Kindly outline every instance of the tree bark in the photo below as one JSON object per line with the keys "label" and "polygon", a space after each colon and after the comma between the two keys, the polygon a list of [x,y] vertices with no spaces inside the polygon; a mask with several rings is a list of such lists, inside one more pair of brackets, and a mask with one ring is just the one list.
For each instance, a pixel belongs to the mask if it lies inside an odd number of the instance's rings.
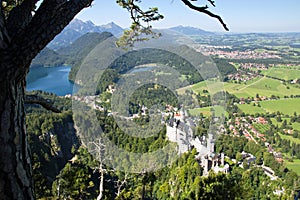
{"label": "tree bark", "polygon": [[103,187],[104,183],[104,172],[102,168],[102,166],[100,170],[99,168],[100,178],[99,189],[99,193],[97,197],[97,200],[101,200],[103,196],[103,191],[104,191]]}
{"label": "tree bark", "polygon": [[91,4],[92,0],[44,0],[33,16],[32,13],[37,0],[24,0],[9,13],[9,17],[5,18],[2,8],[2,0],[0,0],[0,199],[18,199],[22,200],[35,199],[33,187],[29,149],[27,141],[24,104],[25,96],[26,75],[27,75],[31,61],[52,39],[64,29],[79,11]]}
{"label": "tree bark", "polygon": [[[27,141],[25,122],[24,97],[25,87],[25,77],[18,81],[12,79],[11,80],[7,73],[0,73],[0,89],[1,93],[0,100],[0,132],[1,130],[0,139],[0,195],[1,199],[34,199],[33,186],[31,175],[32,175],[31,168],[29,149]],[[1,68],[6,63],[1,62],[0,64]]]}

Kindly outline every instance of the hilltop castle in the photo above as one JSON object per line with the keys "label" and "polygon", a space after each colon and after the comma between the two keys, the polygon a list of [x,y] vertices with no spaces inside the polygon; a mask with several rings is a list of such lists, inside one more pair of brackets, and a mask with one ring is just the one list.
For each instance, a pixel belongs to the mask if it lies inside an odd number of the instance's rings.
{"label": "hilltop castle", "polygon": [[196,158],[200,163],[204,170],[203,174],[207,175],[210,170],[217,172],[222,172],[227,173],[229,170],[229,165],[227,164],[224,165],[224,154],[222,153],[219,155],[214,152],[214,137],[212,133],[208,133],[208,136],[194,137],[194,132],[196,125],[194,121],[190,118],[188,116],[186,111],[181,110],[179,113],[175,113],[171,119],[167,121],[166,125],[167,131],[167,137],[169,141],[174,142],[178,144],[178,154],[184,153],[194,148],[197,150],[198,154]]}

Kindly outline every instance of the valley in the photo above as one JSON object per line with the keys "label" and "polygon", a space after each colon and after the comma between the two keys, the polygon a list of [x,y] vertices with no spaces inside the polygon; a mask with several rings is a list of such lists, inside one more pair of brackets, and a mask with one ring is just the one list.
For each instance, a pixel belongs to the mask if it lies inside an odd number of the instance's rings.
{"label": "valley", "polygon": [[[69,78],[72,82],[81,83],[79,90],[73,94],[57,96],[49,93],[36,92],[53,102],[63,113],[57,114],[46,111],[40,107],[29,105],[27,109],[27,127],[34,157],[34,177],[37,183],[37,198],[96,198],[100,184],[104,184],[104,194],[107,199],[137,199],[143,196],[147,199],[196,199],[202,197],[209,199],[226,194],[231,198],[253,199],[292,199],[300,186],[300,64],[299,60],[300,52],[295,44],[300,42],[300,33],[238,34],[219,34],[203,31],[190,27],[175,27],[176,31],[187,34],[196,41],[192,46],[185,45],[172,47],[170,51],[155,48],[137,49],[127,52],[113,49],[111,44],[105,44],[107,56],[111,52],[117,53],[111,57],[115,59],[108,64],[99,56],[103,49],[94,48],[113,35],[108,33],[87,33],[76,39],[69,45],[52,48],[41,53],[33,63],[33,69],[38,66],[55,66],[65,64],[72,65]],[[204,64],[200,66],[201,75],[193,63],[208,63],[214,61],[216,68],[205,68]],[[154,154],[165,148],[170,148],[167,160],[162,153]],[[184,58],[172,52],[188,52],[188,59]],[[90,71],[84,68],[87,63],[93,67]],[[49,168],[56,168],[52,173],[44,173]],[[158,116],[157,121],[152,121],[153,116]],[[104,177],[104,182],[99,182],[100,176]],[[209,59],[203,55],[210,55]],[[76,76],[80,72],[80,79]]]}

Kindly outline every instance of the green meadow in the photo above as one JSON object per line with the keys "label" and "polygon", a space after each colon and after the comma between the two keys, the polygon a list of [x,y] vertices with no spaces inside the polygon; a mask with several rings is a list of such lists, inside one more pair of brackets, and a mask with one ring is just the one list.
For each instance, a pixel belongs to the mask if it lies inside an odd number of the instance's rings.
{"label": "green meadow", "polygon": [[188,110],[189,115],[195,117],[200,115],[201,112],[205,117],[209,117],[211,115],[211,111],[210,107],[204,107],[202,108],[196,108]]}
{"label": "green meadow", "polygon": [[264,77],[261,77],[254,79],[250,82],[245,83],[247,84],[225,83],[225,88],[228,92],[237,96],[238,97],[245,97],[243,98],[252,97],[256,97],[256,94],[259,94],[261,96],[265,96],[270,97],[273,95],[281,97],[293,95],[298,94],[300,94],[300,89],[295,87],[292,85],[287,86],[282,83],[281,81],[270,78]]}
{"label": "green meadow", "polygon": [[292,124],[293,129],[300,131],[300,123],[296,122]]}
{"label": "green meadow", "polygon": [[211,95],[217,92],[226,90],[225,85],[225,84],[226,83],[212,80],[207,80],[198,83],[191,86],[191,89],[196,93],[202,93],[203,95],[203,90],[207,90],[209,93]]}
{"label": "green meadow", "polygon": [[288,169],[290,169],[295,172],[300,176],[300,159],[294,159],[293,162],[290,162],[286,161],[285,163]]}
{"label": "green meadow", "polygon": [[285,135],[285,134],[278,133],[282,139],[289,140],[290,140],[291,143],[300,144],[300,139],[299,138],[295,138],[289,135]]}
{"label": "green meadow", "polygon": [[271,121],[273,125],[278,126],[280,127],[285,119],[287,122],[288,123],[290,123],[290,118],[281,118],[282,120],[283,121],[279,122],[274,118],[271,118]]}
{"label": "green meadow", "polygon": [[262,107],[254,106],[253,103],[247,104],[241,104],[237,106],[244,112],[248,114],[263,113],[267,113],[267,112],[271,113],[276,112],[278,111],[284,113],[282,114],[290,115],[290,116],[294,114],[294,112],[300,113],[300,99],[298,98],[292,98],[288,99],[272,100],[264,101],[260,101],[259,103],[261,106]]}
{"label": "green meadow", "polygon": [[284,99],[276,100],[264,101],[260,102],[261,107],[267,112],[271,112],[269,113],[280,111],[278,112],[282,112],[284,114],[290,115],[290,116],[294,114],[294,112],[300,113],[300,99],[298,98],[291,98],[289,99]]}
{"label": "green meadow", "polygon": [[299,79],[300,77],[300,72],[299,67],[294,67],[282,66],[276,67],[278,66],[270,68],[268,70],[260,72],[262,73],[260,74],[266,75],[277,78],[283,79],[287,81],[290,80]]}
{"label": "green meadow", "polygon": [[[276,126],[276,124],[279,128],[281,126],[284,120],[286,120],[288,124],[289,127],[290,125],[289,126],[290,120],[290,118],[281,118],[282,120],[283,121],[279,122],[274,118],[271,118],[272,124]],[[293,123],[292,123],[291,127],[296,130],[300,131],[300,123],[296,122],[295,122]]]}
{"label": "green meadow", "polygon": [[281,81],[266,77],[259,77],[245,83],[241,83],[241,84],[229,82],[222,83],[218,82],[208,81],[204,81],[184,88],[178,89],[178,93],[183,93],[187,89],[192,89],[196,93],[201,93],[205,90],[208,90],[210,94],[212,94],[223,89],[223,88],[230,93],[235,95],[240,98],[243,97],[245,98],[250,97],[256,97],[256,93],[257,95],[270,97],[273,95],[278,96],[282,98],[285,96],[295,95],[296,94],[300,94],[300,89],[292,85],[284,85]]}
{"label": "green meadow", "polygon": [[211,116],[212,111],[212,107],[213,108],[215,112],[215,116],[222,116],[223,113],[224,116],[228,116],[228,114],[224,109],[222,106],[209,106],[211,107],[196,108],[188,110],[188,112],[190,116],[194,116],[195,117],[200,115],[201,112],[205,117],[207,117]]}
{"label": "green meadow", "polygon": [[238,106],[240,110],[242,110],[244,113],[248,114],[253,115],[257,113],[265,113],[265,110],[261,107],[255,106],[252,104],[239,104]]}

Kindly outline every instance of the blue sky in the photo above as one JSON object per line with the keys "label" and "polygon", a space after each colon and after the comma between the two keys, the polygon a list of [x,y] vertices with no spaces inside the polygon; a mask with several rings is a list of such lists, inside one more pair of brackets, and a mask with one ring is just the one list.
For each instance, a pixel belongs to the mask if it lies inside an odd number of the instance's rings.
{"label": "blue sky", "polygon": [[[211,10],[223,17],[231,32],[300,32],[300,0],[215,0],[216,8],[211,8]],[[205,15],[189,9],[179,0],[144,0],[142,5],[145,9],[151,6],[159,7],[159,11],[163,14],[165,18],[159,22],[153,23],[153,28],[166,28],[180,25],[197,27],[205,30],[219,32],[224,32],[224,30],[218,21]],[[99,26],[113,21],[124,28],[130,26],[130,21],[129,14],[115,3],[115,0],[95,0],[92,7],[82,11],[82,12],[76,17],[85,21],[90,20]]]}

